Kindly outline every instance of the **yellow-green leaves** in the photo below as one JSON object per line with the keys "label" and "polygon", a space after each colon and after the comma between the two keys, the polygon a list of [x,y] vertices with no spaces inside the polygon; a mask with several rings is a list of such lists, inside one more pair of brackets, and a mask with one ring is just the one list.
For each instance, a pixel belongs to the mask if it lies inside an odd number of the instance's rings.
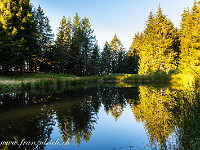
{"label": "yellow-green leaves", "polygon": [[183,72],[189,72],[193,74],[196,72],[200,71],[200,3],[199,5],[200,2],[196,2],[193,7],[192,10],[186,9],[188,10],[185,10],[182,16],[181,26],[180,33],[180,40],[181,44],[180,48],[181,52],[180,56],[180,58],[181,56],[179,69]]}
{"label": "yellow-green leaves", "polygon": [[17,30],[14,26],[12,33],[13,36],[17,34]]}
{"label": "yellow-green leaves", "polygon": [[158,72],[163,73],[161,72],[168,73],[176,68],[175,63],[175,58],[177,54],[176,52],[178,49],[176,42],[177,35],[177,31],[170,20],[166,18],[166,16],[162,14],[162,9],[161,11],[160,5],[158,11],[155,16],[151,12],[148,19],[145,30],[140,35],[139,33],[135,35],[131,48],[133,49],[131,50],[137,50],[140,58],[139,63],[139,74],[150,74]]}

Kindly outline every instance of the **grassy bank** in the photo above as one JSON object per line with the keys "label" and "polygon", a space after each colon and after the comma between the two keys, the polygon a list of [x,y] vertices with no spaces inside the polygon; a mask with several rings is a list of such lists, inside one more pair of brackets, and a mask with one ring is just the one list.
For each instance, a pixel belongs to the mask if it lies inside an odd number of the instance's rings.
{"label": "grassy bank", "polygon": [[[32,75],[14,76],[0,76],[0,93],[15,91],[24,90],[32,90],[47,89],[51,89],[70,88],[76,86],[84,87],[85,86],[89,86],[87,85],[92,84],[111,83],[116,82],[122,86],[124,86],[120,84],[125,84],[129,83],[134,84],[150,84],[154,83],[158,84],[162,83],[163,84],[165,83],[174,85],[175,88],[178,85],[181,89],[185,89],[197,86],[199,86],[200,81],[198,76],[196,76],[189,74],[175,74],[171,75],[163,74],[143,75],[133,74],[114,74],[106,76],[99,76],[81,77],[77,77],[73,75],[53,74],[30,74]],[[51,79],[53,75],[54,79]]]}
{"label": "grassy bank", "polygon": [[[69,88],[75,86],[86,86],[90,84],[97,84],[109,81],[113,81],[115,78],[115,76],[99,76],[81,77],[77,77],[73,75],[53,74],[30,74],[32,75],[14,76],[0,76],[0,93],[15,91],[24,90],[31,90],[50,89],[65,88]],[[53,75],[53,80],[52,78]]]}
{"label": "grassy bank", "polygon": [[22,76],[20,75],[16,75],[2,76],[1,74],[0,79],[0,92],[7,92],[16,90],[20,90],[31,85],[37,84],[42,82],[47,82],[51,80],[53,75],[55,80],[58,79],[62,80],[63,79],[72,79],[76,78],[75,76],[71,75],[53,74],[32,74],[30,75],[26,74]]}
{"label": "grassy bank", "polygon": [[172,88],[180,90],[185,90],[196,91],[194,90],[199,89],[200,85],[200,77],[198,75],[192,74],[174,74],[172,75],[171,76],[171,82]]}
{"label": "grassy bank", "polygon": [[166,74],[158,74],[146,75],[130,74],[123,74],[125,75],[117,76],[116,75],[116,79],[119,81],[130,83],[130,82],[133,83],[150,83],[165,82],[170,82],[171,78],[171,76]]}

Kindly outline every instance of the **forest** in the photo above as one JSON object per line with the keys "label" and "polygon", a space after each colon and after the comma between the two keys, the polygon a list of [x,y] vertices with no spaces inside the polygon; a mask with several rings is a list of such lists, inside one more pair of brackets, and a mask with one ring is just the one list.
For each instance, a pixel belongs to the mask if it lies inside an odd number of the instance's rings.
{"label": "forest", "polygon": [[180,72],[196,74],[200,74],[200,1],[194,3],[192,9],[188,8],[183,11],[182,18],[180,22],[180,28],[174,27],[173,23],[163,12],[159,4],[156,14],[150,13],[146,22],[146,26],[143,32],[135,34],[131,47],[127,50],[124,48],[122,43],[116,34],[110,42],[106,41],[102,50],[98,47],[98,42],[94,34],[94,31],[88,18],[86,17],[81,18],[77,12],[73,18],[63,16],[59,26],[57,35],[53,35],[49,19],[41,7],[35,8],[30,2],[30,0],[1,0],[0,7],[0,69],[3,74],[8,74],[11,72],[20,72],[20,74],[27,72],[57,73],[62,74],[73,74],[79,76],[86,76],[110,74],[117,73],[146,75],[151,74],[168,74]]}

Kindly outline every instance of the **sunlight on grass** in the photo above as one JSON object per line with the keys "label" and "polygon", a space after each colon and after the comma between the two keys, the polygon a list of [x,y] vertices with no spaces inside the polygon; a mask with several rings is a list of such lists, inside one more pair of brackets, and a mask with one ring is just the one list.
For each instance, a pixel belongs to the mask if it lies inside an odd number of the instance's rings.
{"label": "sunlight on grass", "polygon": [[200,84],[199,80],[200,81],[198,77],[192,74],[173,74],[175,75],[171,75],[171,82],[172,86],[170,86],[174,89],[183,90],[188,90],[192,91],[199,87],[199,82]]}

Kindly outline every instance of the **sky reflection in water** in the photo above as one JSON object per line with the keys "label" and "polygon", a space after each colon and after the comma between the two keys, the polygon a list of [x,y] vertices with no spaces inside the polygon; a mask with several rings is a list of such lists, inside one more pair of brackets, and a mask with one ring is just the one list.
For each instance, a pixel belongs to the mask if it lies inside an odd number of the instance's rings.
{"label": "sky reflection in water", "polygon": [[[124,146],[132,146],[131,149],[148,149],[171,148],[180,147],[178,148],[199,147],[199,95],[198,91],[191,92],[171,89],[167,87],[162,87],[144,86],[124,88],[120,87],[104,87],[94,87],[72,90],[48,92],[44,93],[28,92],[9,95],[2,95],[0,98],[2,105],[0,105],[0,141],[16,141],[21,142],[24,138],[28,141],[57,141],[61,144],[66,141],[66,145],[40,145],[39,149],[93,149],[97,150],[108,149],[122,149],[130,149]],[[22,149],[26,148],[33,149],[33,145],[25,145],[20,147]],[[16,149],[17,145],[13,146],[8,146],[9,149]],[[175,143],[167,143],[171,137],[170,141]]]}

